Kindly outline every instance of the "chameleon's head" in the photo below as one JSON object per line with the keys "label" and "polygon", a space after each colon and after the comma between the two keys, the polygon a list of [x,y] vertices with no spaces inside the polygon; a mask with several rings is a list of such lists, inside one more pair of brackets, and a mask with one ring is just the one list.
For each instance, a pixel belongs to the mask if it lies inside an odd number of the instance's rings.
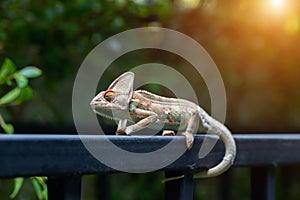
{"label": "chameleon's head", "polygon": [[96,97],[94,97],[90,103],[90,105],[93,111],[97,114],[103,116],[107,118],[114,119],[119,118],[120,112],[124,112],[124,110],[127,110],[127,107],[121,106],[123,105],[119,102],[122,96],[123,95],[118,94],[118,93],[111,90],[106,90],[108,91],[103,91],[99,93]]}
{"label": "chameleon's head", "polygon": [[115,119],[120,119],[124,117],[124,113],[128,110],[129,103],[133,93],[133,86],[134,74],[131,72],[126,72],[113,81],[106,91],[104,91],[100,92],[97,96],[93,98],[90,104],[91,107],[95,113],[108,118]]}

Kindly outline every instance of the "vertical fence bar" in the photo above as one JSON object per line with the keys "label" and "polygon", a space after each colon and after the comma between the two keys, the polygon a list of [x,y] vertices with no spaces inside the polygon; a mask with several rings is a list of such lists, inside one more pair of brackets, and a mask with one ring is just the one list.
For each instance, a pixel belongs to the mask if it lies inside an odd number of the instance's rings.
{"label": "vertical fence bar", "polygon": [[[180,186],[181,180],[179,179],[171,181],[169,181],[165,182],[165,200],[179,200],[180,192]],[[182,173],[171,171],[165,171],[165,178],[169,178],[177,176],[182,175]]]}
{"label": "vertical fence bar", "polygon": [[273,165],[268,167],[256,167],[251,169],[251,199],[254,200],[275,200],[275,183],[276,169]]}
{"label": "vertical fence bar", "polygon": [[180,200],[192,200],[193,198],[194,182],[193,178],[193,174],[189,173],[186,173],[183,179],[182,180],[180,191]]}
{"label": "vertical fence bar", "polygon": [[48,187],[48,199],[51,200],[80,200],[81,198],[81,176],[60,176],[58,177],[48,177],[47,185]]}
{"label": "vertical fence bar", "polygon": [[96,199],[99,200],[107,200],[109,199],[109,195],[108,195],[110,191],[108,179],[108,175],[106,174],[102,174],[104,175],[98,175],[97,177],[97,181],[95,186],[96,192],[96,197],[97,195]]}
{"label": "vertical fence bar", "polygon": [[[193,175],[189,173],[186,173],[184,177],[185,178],[182,178],[166,182],[165,185],[165,200],[191,200],[193,199],[193,195],[194,185]],[[168,178],[169,178],[182,175],[184,173],[180,172],[165,172],[165,177]]]}
{"label": "vertical fence bar", "polygon": [[229,200],[233,199],[232,192],[235,192],[231,189],[233,188],[233,183],[232,170],[230,170],[228,171],[219,177],[221,185],[220,191],[221,189],[221,194],[222,200]]}

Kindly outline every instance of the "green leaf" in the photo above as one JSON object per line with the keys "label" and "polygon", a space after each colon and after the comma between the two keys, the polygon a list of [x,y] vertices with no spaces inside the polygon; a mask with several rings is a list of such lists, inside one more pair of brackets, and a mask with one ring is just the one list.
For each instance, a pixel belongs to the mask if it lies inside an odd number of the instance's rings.
{"label": "green leaf", "polygon": [[16,71],[16,67],[14,63],[8,58],[7,57],[4,61],[0,70],[0,82],[4,82],[6,81],[8,76]]}
{"label": "green leaf", "polygon": [[28,79],[23,75],[21,74],[23,73],[15,73],[15,74],[14,76],[17,83],[18,87],[22,88],[27,86],[28,84]]}
{"label": "green leaf", "polygon": [[21,74],[27,78],[34,78],[39,77],[42,73],[43,72],[39,69],[35,67],[31,66],[28,66],[20,70]]}
{"label": "green leaf", "polygon": [[46,180],[47,182],[47,177],[41,177],[35,176],[35,179],[37,179],[41,185],[45,184]]}
{"label": "green leaf", "polygon": [[13,102],[20,94],[21,92],[21,88],[20,88],[17,87],[13,89],[0,98],[0,105],[1,105]]}
{"label": "green leaf", "polygon": [[42,185],[40,185],[39,181],[34,177],[32,177],[31,180],[35,190],[37,196],[39,200],[43,200],[43,190]]}
{"label": "green leaf", "polygon": [[27,87],[22,88],[20,94],[15,100],[13,103],[15,105],[17,105],[23,102],[27,101],[31,99],[33,95],[33,91],[31,87],[29,86],[25,86]]}
{"label": "green leaf", "polygon": [[43,195],[44,200],[48,200],[48,191],[47,186],[43,191],[42,193]]}
{"label": "green leaf", "polygon": [[9,124],[6,123],[1,114],[0,115],[0,125],[4,131],[8,134],[13,134],[14,130],[14,129],[13,125]]}
{"label": "green leaf", "polygon": [[13,199],[16,197],[20,190],[23,184],[24,178],[20,177],[22,178],[15,178],[14,181],[14,187],[13,191],[10,195],[10,198]]}
{"label": "green leaf", "polygon": [[34,178],[38,181],[42,188],[42,194],[43,198],[41,199],[46,200],[48,199],[48,191],[46,182],[47,178],[48,177],[39,177],[35,176]]}
{"label": "green leaf", "polygon": [[13,83],[9,78],[8,80],[7,78],[6,83],[8,86],[12,86],[13,84]]}
{"label": "green leaf", "polygon": [[12,124],[2,123],[1,122],[1,126],[5,132],[9,134],[13,134],[14,132],[14,126]]}

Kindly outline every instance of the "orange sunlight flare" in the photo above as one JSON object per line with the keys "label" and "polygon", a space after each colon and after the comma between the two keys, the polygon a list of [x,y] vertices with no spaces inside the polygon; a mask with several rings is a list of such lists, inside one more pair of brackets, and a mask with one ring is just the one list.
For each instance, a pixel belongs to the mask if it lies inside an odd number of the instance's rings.
{"label": "orange sunlight flare", "polygon": [[300,14],[297,10],[296,6],[297,6],[294,1],[282,0],[267,0],[262,4],[264,4],[262,8],[262,12],[265,20],[272,24],[276,23],[280,26],[281,26],[284,33],[289,36],[296,36],[299,34],[300,28]]}
{"label": "orange sunlight flare", "polygon": [[275,14],[281,14],[285,13],[287,9],[287,5],[285,4],[287,4],[286,0],[268,0],[266,3],[266,5],[267,9]]}
{"label": "orange sunlight flare", "polygon": [[270,0],[271,5],[276,8],[278,8],[282,7],[283,3],[283,0]]}

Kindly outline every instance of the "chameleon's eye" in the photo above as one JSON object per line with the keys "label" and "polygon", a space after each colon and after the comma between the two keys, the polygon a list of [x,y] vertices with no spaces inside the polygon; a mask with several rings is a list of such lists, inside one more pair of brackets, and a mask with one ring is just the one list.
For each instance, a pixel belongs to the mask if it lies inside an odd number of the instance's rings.
{"label": "chameleon's eye", "polygon": [[109,102],[111,102],[114,98],[115,96],[113,91],[107,91],[104,95],[105,100]]}

